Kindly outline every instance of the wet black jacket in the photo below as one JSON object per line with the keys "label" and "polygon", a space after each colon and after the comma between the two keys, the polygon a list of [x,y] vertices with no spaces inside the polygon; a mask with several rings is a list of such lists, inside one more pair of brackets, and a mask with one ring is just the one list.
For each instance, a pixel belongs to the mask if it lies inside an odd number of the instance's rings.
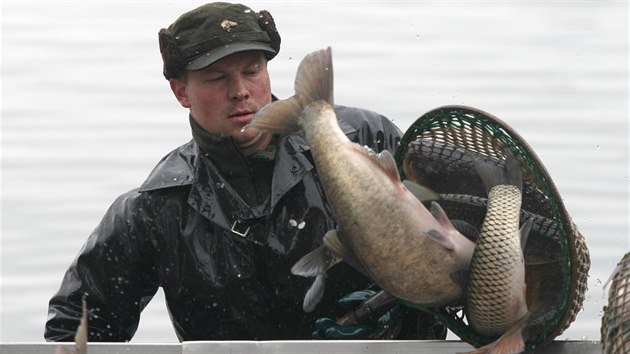
{"label": "wet black jacket", "polygon": [[[368,287],[369,281],[344,264],[334,267],[328,279],[325,297],[313,313],[305,313],[301,308],[304,295],[313,280],[292,275],[289,268],[301,257],[319,245],[325,232],[335,226],[308,147],[303,139],[297,136],[283,136],[276,140],[275,163],[270,161],[268,196],[260,205],[249,206],[230,182],[240,180],[216,168],[212,154],[203,154],[194,140],[176,149],[162,159],[139,189],[133,190],[116,199],[65,274],[60,290],[50,301],[45,336],[49,341],[71,341],[79,321],[82,296],[87,296],[89,312],[90,341],[129,341],[137,329],[140,313],[161,285],[164,291],[171,319],[180,340],[241,340],[310,339],[315,318],[340,314],[336,301],[345,294]],[[395,150],[401,133],[389,120],[369,111],[338,107],[337,112],[342,129],[351,140],[378,150]],[[243,167],[250,180],[256,180],[261,167],[236,152],[234,165]]]}

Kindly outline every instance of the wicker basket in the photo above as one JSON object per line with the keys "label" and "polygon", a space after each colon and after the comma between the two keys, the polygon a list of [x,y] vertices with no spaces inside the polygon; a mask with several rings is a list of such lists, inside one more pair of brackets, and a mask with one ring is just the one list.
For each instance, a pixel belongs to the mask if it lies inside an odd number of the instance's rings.
{"label": "wicker basket", "polygon": [[601,330],[601,338],[602,352],[605,354],[623,354],[630,353],[630,251],[622,259],[619,263],[612,277],[612,283],[608,297],[608,305],[604,307]]}

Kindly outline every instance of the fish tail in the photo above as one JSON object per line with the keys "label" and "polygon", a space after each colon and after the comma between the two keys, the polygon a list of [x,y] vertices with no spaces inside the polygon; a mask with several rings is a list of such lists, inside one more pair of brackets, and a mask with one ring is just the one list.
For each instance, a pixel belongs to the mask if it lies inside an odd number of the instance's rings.
{"label": "fish tail", "polygon": [[336,234],[336,230],[330,230],[324,237],[324,244],[313,251],[304,256],[293,265],[291,269],[291,274],[307,277],[315,277],[315,279],[305,296],[303,303],[303,308],[305,312],[311,312],[321,300],[324,294],[325,286],[326,272],[332,267],[342,261],[342,256],[336,252],[342,252],[335,244],[339,242]]}
{"label": "fish tail", "polygon": [[298,68],[295,83],[295,94],[288,99],[275,101],[265,106],[257,112],[253,120],[248,126],[254,128],[278,134],[300,133],[302,129],[300,121],[301,117],[318,117],[318,115],[308,114],[302,114],[303,110],[317,102],[324,103],[329,106],[333,107],[333,73],[331,48],[324,49],[308,54],[301,62]]}
{"label": "fish tail", "polygon": [[303,310],[308,313],[313,311],[318,303],[320,302],[323,297],[325,289],[325,280],[327,276],[325,272],[321,274],[317,275],[315,280],[307,292],[303,301]]}
{"label": "fish tail", "polygon": [[82,315],[79,326],[75,335],[76,351],[77,354],[87,354],[88,330],[88,318],[87,301],[84,296],[82,299]]}
{"label": "fish tail", "polygon": [[80,323],[75,334],[75,349],[71,350],[61,346],[58,346],[56,349],[55,354],[87,354],[88,330],[88,319],[87,302],[84,296],[82,299],[82,314],[81,318]]}
{"label": "fish tail", "polygon": [[332,51],[330,47],[309,54],[303,59],[298,68],[295,85],[295,94],[305,106],[313,102],[322,100],[332,106],[334,104],[333,99],[333,78]]}
{"label": "fish tail", "polygon": [[505,164],[501,165],[494,162],[477,158],[473,161],[476,170],[483,182],[487,192],[493,187],[497,185],[513,185],[522,190],[522,176],[520,164],[518,160],[510,149],[506,149],[505,153],[506,157]]}
{"label": "fish tail", "polygon": [[324,246],[320,246],[319,248],[301,258],[291,269],[292,274],[307,277],[315,277],[315,279],[305,295],[303,303],[303,308],[305,312],[311,312],[320,301],[323,296],[325,289],[326,272],[331,265],[327,260],[330,256],[330,251]]}
{"label": "fish tail", "polygon": [[525,349],[525,341],[523,333],[523,329],[524,329],[530,316],[529,312],[520,319],[507,331],[495,341],[470,352],[457,354],[516,354],[523,353]]}

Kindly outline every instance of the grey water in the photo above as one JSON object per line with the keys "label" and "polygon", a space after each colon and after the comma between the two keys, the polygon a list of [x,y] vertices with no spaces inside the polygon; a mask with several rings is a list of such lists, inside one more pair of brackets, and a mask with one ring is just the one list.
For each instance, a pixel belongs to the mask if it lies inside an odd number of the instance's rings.
{"label": "grey water", "polygon": [[[282,36],[282,50],[269,66],[274,94],[284,98],[292,94],[295,71],[302,56],[329,45],[333,48],[336,103],[367,108],[388,116],[404,131],[422,114],[441,105],[462,104],[482,109],[506,121],[533,147],[552,177],[571,216],[586,239],[592,262],[586,301],[574,324],[557,339],[599,340],[602,308],[607,300],[603,284],[629,247],[628,215],[628,1],[461,1],[246,1],[255,10],[267,9],[272,13]],[[203,3],[186,1],[2,1],[2,78],[0,308],[0,342],[41,342],[48,300],[59,287],[64,271],[116,196],[139,185],[162,156],[191,138],[185,110],[178,105],[162,75],[156,33],[182,13]],[[177,342],[160,292],[145,310],[134,342]]]}

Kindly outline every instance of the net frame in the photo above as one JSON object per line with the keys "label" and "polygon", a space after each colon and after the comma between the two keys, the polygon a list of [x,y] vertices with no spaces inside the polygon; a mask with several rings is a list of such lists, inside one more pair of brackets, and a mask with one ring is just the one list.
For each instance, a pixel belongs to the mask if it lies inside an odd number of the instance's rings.
{"label": "net frame", "polygon": [[[536,185],[549,198],[552,205],[553,218],[561,232],[560,243],[563,256],[564,277],[562,287],[562,300],[553,318],[545,324],[543,329],[530,336],[526,344],[529,349],[552,340],[563,332],[575,319],[582,307],[587,287],[588,271],[590,267],[590,257],[583,237],[578,231],[567,212],[563,202],[548,172],[534,151],[517,132],[500,119],[486,112],[472,107],[460,105],[450,105],[436,108],[417,119],[405,133],[400,142],[400,146],[395,155],[397,166],[402,179],[405,179],[403,166],[409,144],[416,139],[430,139],[443,143],[448,143],[471,152],[499,159],[504,158],[505,149],[510,149],[521,162],[523,177]],[[435,315],[454,333],[463,340],[476,347],[482,346],[496,339],[484,336],[476,332],[466,323],[462,309],[445,307],[437,308],[430,308],[409,304],[412,306]]]}

